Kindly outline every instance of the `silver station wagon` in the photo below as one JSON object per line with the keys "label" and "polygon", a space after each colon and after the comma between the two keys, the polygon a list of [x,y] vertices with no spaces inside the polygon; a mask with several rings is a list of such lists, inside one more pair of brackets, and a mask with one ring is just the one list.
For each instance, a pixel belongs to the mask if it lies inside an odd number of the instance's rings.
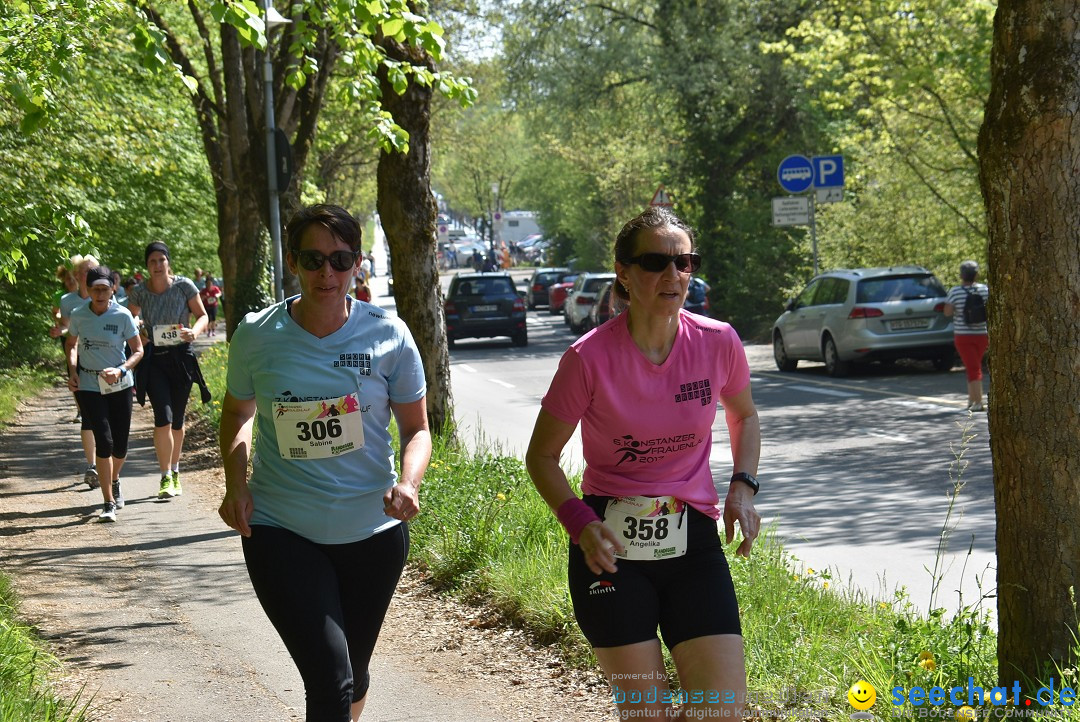
{"label": "silver station wagon", "polygon": [[943,313],[947,293],[939,280],[926,269],[918,266],[899,266],[886,268],[844,269],[827,272],[813,278],[800,294],[789,302],[784,313],[775,322],[772,332],[774,359],[780,371],[795,371],[799,360],[824,361],[830,376],[845,376],[853,364],[874,361],[890,362],[902,358],[929,359],[939,371],[951,370],[955,360],[952,322]]}

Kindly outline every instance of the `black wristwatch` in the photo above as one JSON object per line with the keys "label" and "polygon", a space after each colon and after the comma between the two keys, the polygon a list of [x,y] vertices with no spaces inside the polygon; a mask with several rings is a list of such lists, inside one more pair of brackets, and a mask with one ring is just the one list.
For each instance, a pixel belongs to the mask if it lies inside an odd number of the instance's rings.
{"label": "black wristwatch", "polygon": [[731,482],[740,481],[750,486],[756,496],[760,488],[759,482],[757,480],[754,476],[746,472],[737,472],[731,476]]}

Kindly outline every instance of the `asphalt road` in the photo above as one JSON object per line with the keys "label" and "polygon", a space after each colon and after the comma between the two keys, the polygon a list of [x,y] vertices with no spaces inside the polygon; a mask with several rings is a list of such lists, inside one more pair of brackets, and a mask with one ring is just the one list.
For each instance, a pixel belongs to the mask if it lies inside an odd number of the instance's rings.
{"label": "asphalt road", "polygon": [[[890,368],[871,366],[843,380],[828,377],[822,364],[803,362],[795,373],[777,372],[768,346],[748,345],[747,350],[763,436],[758,508],[766,525],[771,525],[799,566],[830,574],[832,587],[849,589],[879,599],[892,599],[898,589],[906,589],[912,603],[923,610],[944,606],[949,613],[992,592],[996,586],[992,476],[986,414],[967,415],[964,371],[936,372],[929,363],[900,363]],[[468,444],[523,456],[543,396],[564,350],[577,337],[543,306],[528,314],[529,346],[517,349],[506,339],[461,340],[451,354],[451,374],[457,420]],[[732,462],[721,412],[713,431],[712,466],[723,496]],[[579,432],[568,446],[564,459],[567,468],[582,465]],[[937,553],[948,514],[950,532],[943,554]],[[964,483],[950,514],[950,495],[958,478]],[[393,307],[392,298],[383,295],[375,301]],[[515,278],[527,279],[528,273],[514,271]]]}

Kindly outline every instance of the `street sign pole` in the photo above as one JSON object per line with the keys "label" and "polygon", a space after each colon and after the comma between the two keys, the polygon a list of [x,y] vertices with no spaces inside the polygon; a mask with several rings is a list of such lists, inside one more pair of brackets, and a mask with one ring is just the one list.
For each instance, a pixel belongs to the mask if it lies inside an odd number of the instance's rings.
{"label": "street sign pole", "polygon": [[817,277],[819,270],[817,241],[816,234],[816,203],[815,194],[810,194],[808,198],[809,212],[809,225],[812,244],[813,264],[813,275]]}

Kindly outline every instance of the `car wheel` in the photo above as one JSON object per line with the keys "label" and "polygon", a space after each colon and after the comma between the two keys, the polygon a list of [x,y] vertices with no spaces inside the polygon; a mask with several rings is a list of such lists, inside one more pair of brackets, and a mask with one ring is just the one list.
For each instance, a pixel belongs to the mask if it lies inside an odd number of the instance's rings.
{"label": "car wheel", "polygon": [[955,366],[956,354],[952,352],[948,352],[933,359],[933,365],[936,370],[940,372],[948,372]]}
{"label": "car wheel", "polygon": [[512,336],[512,340],[514,345],[520,347],[526,347],[528,344],[528,340],[527,331],[523,329],[517,332]]}
{"label": "car wheel", "polygon": [[826,335],[824,341],[824,356],[827,373],[831,376],[836,377],[842,377],[847,375],[849,371],[849,363],[840,359],[834,340],[831,336]]}
{"label": "car wheel", "polygon": [[774,360],[779,370],[783,372],[792,372],[796,370],[798,362],[797,359],[792,359],[787,355],[786,348],[780,333],[776,333],[773,342]]}

